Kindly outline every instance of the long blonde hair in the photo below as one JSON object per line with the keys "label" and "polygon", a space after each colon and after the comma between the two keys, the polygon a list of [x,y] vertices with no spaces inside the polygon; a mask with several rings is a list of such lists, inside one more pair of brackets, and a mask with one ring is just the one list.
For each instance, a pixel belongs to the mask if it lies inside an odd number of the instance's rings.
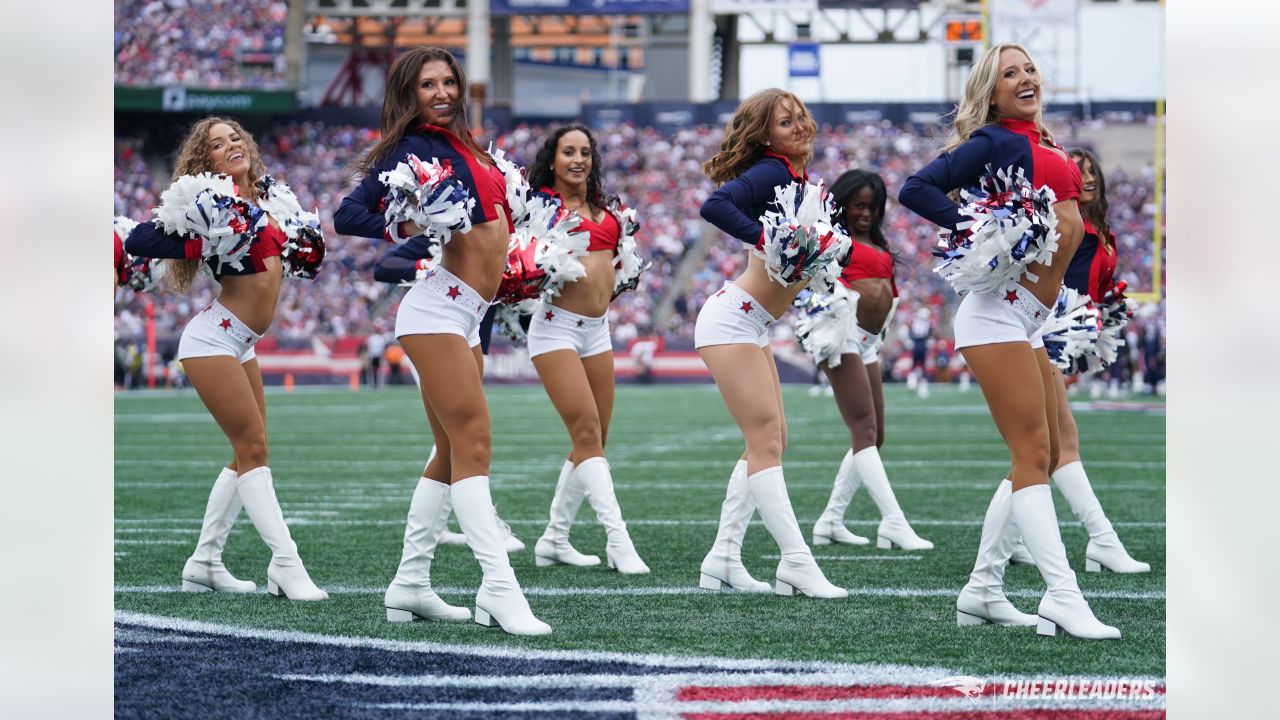
{"label": "long blonde hair", "polygon": [[[951,133],[943,150],[947,152],[969,140],[973,133],[983,126],[997,122],[999,117],[992,102],[1000,71],[999,60],[1002,50],[1011,49],[1021,51],[1036,68],[1040,67],[1024,46],[1013,43],[1004,43],[990,47],[973,65],[966,81],[963,98],[956,108]],[[1052,136],[1043,124],[1043,102],[1034,119],[1042,140],[1052,142]]]}
{"label": "long blonde hair", "polygon": [[[218,116],[209,116],[198,121],[190,127],[177,152],[171,182],[182,176],[214,171],[210,156],[209,133],[212,127],[218,124],[226,124],[243,139],[249,163],[247,187],[238,187],[241,197],[251,200],[257,200],[256,183],[266,172],[258,147],[252,136],[235,120]],[[186,293],[201,267],[202,260],[187,260],[169,259],[164,275],[167,286],[176,293]]]}
{"label": "long blonde hair", "polygon": [[[798,111],[795,121],[803,123],[808,138],[812,139],[816,134],[816,124],[804,103],[795,94],[776,88],[767,88],[752,95],[742,102],[734,112],[721,143],[720,151],[703,164],[703,172],[717,185],[737,177],[758,159],[764,150],[774,109],[782,100],[791,100]],[[813,158],[812,146],[804,159],[805,165]]]}

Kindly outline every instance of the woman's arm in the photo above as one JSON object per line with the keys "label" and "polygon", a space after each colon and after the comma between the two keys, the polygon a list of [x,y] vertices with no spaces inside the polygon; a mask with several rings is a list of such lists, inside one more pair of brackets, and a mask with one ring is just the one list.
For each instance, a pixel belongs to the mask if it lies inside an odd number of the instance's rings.
{"label": "woman's arm", "polygon": [[[421,135],[411,135],[402,139],[392,151],[378,163],[342,201],[334,216],[334,227],[339,234],[398,242],[399,237],[404,237],[414,228],[387,228],[383,210],[383,200],[387,192],[387,186],[379,180],[380,173],[393,169],[410,153],[429,161],[432,155],[430,143]],[[397,237],[393,236],[389,230],[401,233]]]}
{"label": "woman's arm", "polygon": [[745,208],[762,206],[774,200],[776,187],[790,183],[793,179],[781,161],[762,161],[752,166],[736,178],[726,183],[712,193],[702,205],[700,213],[705,220],[733,237],[753,246],[760,240],[763,227],[758,217],[752,217],[744,212]]}
{"label": "woman's arm", "polygon": [[199,260],[202,256],[203,241],[199,238],[187,239],[175,234],[167,234],[159,230],[151,220],[136,226],[125,241],[125,249],[130,255],[152,258]]}
{"label": "woman's arm", "polygon": [[375,281],[396,284],[415,281],[421,262],[428,257],[433,241],[424,236],[417,236],[400,245],[394,247],[377,260],[374,269]]}
{"label": "woman's arm", "polygon": [[904,182],[898,197],[899,203],[921,216],[942,227],[954,230],[957,223],[963,219],[956,204],[946,194],[956,188],[974,186],[991,159],[993,145],[990,138],[984,134],[976,134],[967,141],[949,152],[943,153]]}

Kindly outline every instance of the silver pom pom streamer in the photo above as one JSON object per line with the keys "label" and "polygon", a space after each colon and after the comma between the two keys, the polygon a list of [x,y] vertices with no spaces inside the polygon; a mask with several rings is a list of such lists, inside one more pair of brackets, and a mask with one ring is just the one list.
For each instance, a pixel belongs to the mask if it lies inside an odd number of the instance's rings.
{"label": "silver pom pom streamer", "polygon": [[511,221],[513,225],[518,226],[527,220],[529,212],[528,204],[533,192],[527,181],[524,169],[508,159],[502,149],[496,149],[490,142],[489,153],[495,165],[502,173],[506,182],[506,197],[511,213]]}
{"label": "silver pom pom streamer", "polygon": [[613,294],[614,299],[624,292],[638,288],[640,275],[652,264],[640,257],[635,236],[640,227],[635,209],[623,206],[620,202],[611,203],[610,211],[614,212],[620,226],[620,233],[615,263],[615,286]]}
{"label": "silver pom pom streamer", "polygon": [[495,311],[494,324],[502,335],[517,343],[525,343],[527,339],[527,334],[522,324],[523,319],[531,316],[538,306],[540,301],[533,299],[527,299],[514,304],[498,304]]}
{"label": "silver pom pom streamer", "polygon": [[775,281],[785,286],[798,282],[815,280],[820,289],[831,291],[842,270],[841,261],[847,260],[852,242],[840,227],[831,224],[834,205],[821,180],[817,184],[796,182],[775,188],[775,202],[780,211],[768,211],[761,217],[763,235],[754,252],[764,259],[768,274]]}
{"label": "silver pom pom streamer", "polygon": [[556,297],[566,284],[577,281],[586,275],[586,269],[580,259],[588,254],[589,232],[577,230],[582,218],[575,212],[559,212],[553,218],[550,225],[533,240],[536,244],[534,258],[537,268],[546,274],[542,289],[543,297]]}
{"label": "silver pom pom streamer", "polygon": [[287,238],[281,253],[284,276],[308,279],[315,279],[326,253],[326,247],[318,213],[304,211],[295,195],[289,186],[265,175],[257,184],[259,196],[258,205],[279,223]]}
{"label": "silver pom pom streamer", "polygon": [[163,232],[202,240],[202,257],[218,259],[220,266],[229,265],[238,270],[243,270],[242,258],[247,254],[258,232],[268,221],[261,208],[238,197],[233,181],[225,175],[209,173],[181,176],[161,194],[161,205],[153,210],[155,225]]}
{"label": "silver pom pom streamer", "polygon": [[933,253],[943,260],[934,270],[962,295],[968,292],[994,293],[1025,275],[1033,281],[1039,279],[1026,268],[1032,261],[1048,265],[1058,245],[1057,220],[1053,207],[1056,197],[1050,187],[1034,188],[1021,169],[1013,166],[995,171],[989,164],[980,182],[982,196],[961,190],[963,205],[959,211],[969,219],[959,223],[955,232],[940,230],[938,247]]}
{"label": "silver pom pom streamer", "polygon": [[1051,316],[1042,330],[1042,338],[1050,360],[1066,374],[1074,374],[1091,371],[1091,366],[1097,364],[1100,321],[1098,309],[1087,295],[1081,295],[1071,288],[1063,287],[1060,291]]}
{"label": "silver pom pom streamer", "polygon": [[115,233],[122,241],[126,240],[139,223],[131,218],[124,216],[116,216],[113,221],[113,229]]}
{"label": "silver pom pom streamer", "polygon": [[454,232],[465,233],[471,229],[470,213],[476,201],[455,175],[450,164],[443,164],[435,158],[426,163],[411,153],[392,170],[381,172],[378,180],[388,187],[384,202],[384,215],[388,225],[409,221],[415,223],[424,229],[425,233],[439,238],[441,244],[447,243]]}
{"label": "silver pom pom streamer", "polygon": [[802,348],[811,355],[817,364],[833,368],[840,366],[842,351],[857,332],[857,306],[860,294],[841,283],[836,283],[834,291],[829,293],[812,290],[801,291],[793,304],[802,310],[794,322],[796,336]]}

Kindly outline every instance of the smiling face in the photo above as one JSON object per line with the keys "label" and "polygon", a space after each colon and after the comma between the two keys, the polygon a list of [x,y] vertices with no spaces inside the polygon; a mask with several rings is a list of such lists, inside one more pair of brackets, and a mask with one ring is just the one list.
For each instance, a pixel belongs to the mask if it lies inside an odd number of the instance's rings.
{"label": "smiling face", "polygon": [[570,130],[562,135],[558,140],[553,163],[553,172],[557,189],[563,194],[575,192],[584,192],[587,181],[592,169],[592,151],[590,139],[581,130]]}
{"label": "smiling face", "polygon": [[871,186],[867,185],[856,191],[849,199],[845,206],[845,222],[846,228],[851,234],[860,238],[868,238],[872,227],[878,219],[875,193]]}
{"label": "smiling face", "polygon": [[214,172],[223,173],[234,179],[239,179],[246,176],[250,168],[249,152],[243,136],[228,124],[218,123],[210,127],[208,134],[209,162]]}
{"label": "smiling face", "polygon": [[460,90],[458,82],[448,64],[442,60],[432,60],[423,64],[419,74],[416,89],[420,117],[425,123],[444,127],[460,112]]}
{"label": "smiling face", "polygon": [[1086,157],[1079,157],[1077,163],[1080,169],[1082,178],[1082,190],[1079,198],[1079,202],[1082,206],[1090,204],[1097,198],[1098,180],[1095,168],[1092,162]]}
{"label": "smiling face", "polygon": [[771,150],[791,160],[794,165],[810,154],[813,138],[809,131],[804,112],[791,98],[784,97],[775,104],[768,127],[767,138]]}
{"label": "smiling face", "polygon": [[1008,47],[1000,52],[998,67],[998,79],[990,101],[1000,117],[1022,120],[1033,120],[1041,108],[1041,79],[1037,69],[1024,52]]}

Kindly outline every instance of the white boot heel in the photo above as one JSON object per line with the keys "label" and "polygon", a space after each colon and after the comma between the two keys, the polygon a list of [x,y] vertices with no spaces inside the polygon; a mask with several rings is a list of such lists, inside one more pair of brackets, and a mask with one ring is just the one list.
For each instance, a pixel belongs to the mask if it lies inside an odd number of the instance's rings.
{"label": "white boot heel", "polygon": [[1086,558],[1085,567],[1086,572],[1101,572],[1105,569],[1100,563],[1094,560]]}
{"label": "white boot heel", "polygon": [[596,513],[599,521],[606,529],[607,542],[605,555],[608,567],[626,575],[647,574],[651,571],[639,556],[627,531],[615,493],[608,462],[602,455],[581,461],[570,473],[584,490],[586,498]]}
{"label": "white boot heel", "polygon": [[718,590],[723,583],[736,590],[757,593],[769,593],[772,589],[771,584],[753,579],[741,561],[741,548],[748,524],[755,510],[746,478],[746,460],[739,460],[730,476],[720,515],[719,527],[712,547],[700,565],[701,578],[699,586],[704,589]]}
{"label": "white boot heel", "polygon": [[1037,636],[1056,637],[1060,632],[1060,627],[1054,622],[1040,616],[1037,623]]}
{"label": "white boot heel", "polygon": [[213,592],[213,588],[205,585],[187,580],[183,579],[181,588],[183,592]]}
{"label": "white boot heel", "polygon": [[892,541],[882,536],[877,536],[877,548],[883,550],[894,549],[894,545]]}
{"label": "white boot heel", "polygon": [[828,582],[812,555],[802,536],[789,499],[781,466],[775,466],[748,477],[748,485],[768,531],[779,547],[781,558],[777,567],[775,593],[782,595],[797,591],[809,597],[831,599],[848,597],[847,591]]}
{"label": "white boot heel", "polygon": [[277,583],[269,577],[266,586],[268,594],[278,597],[287,597],[281,590]]}
{"label": "white boot heel", "polygon": [[827,546],[833,544],[832,539],[826,536],[819,535],[815,533],[812,537],[812,544],[815,546]]}
{"label": "white boot heel", "polygon": [[775,594],[781,596],[792,596],[796,595],[794,586],[780,580],[776,580]]}
{"label": "white boot heel", "polygon": [[699,586],[701,589],[712,590],[720,590],[724,584],[721,580],[705,573],[700,573]]}
{"label": "white boot heel", "polygon": [[833,544],[862,545],[869,545],[869,539],[849,532],[843,523],[845,513],[856,491],[861,483],[855,470],[854,454],[851,448],[846,452],[834,481],[828,504],[814,526],[812,534],[812,541],[815,546],[824,546]]}
{"label": "white boot heel", "polygon": [[498,624],[487,611],[477,605],[474,612],[475,622],[480,625],[489,628],[498,627]]}
{"label": "white boot heel", "polygon": [[978,555],[968,581],[956,599],[957,626],[974,626],[988,623],[1001,626],[1035,626],[1038,620],[1037,615],[1022,613],[1006,598],[1003,588],[1003,577],[1007,562],[1018,534],[1017,524],[1010,519],[1011,509],[1011,482],[1005,478],[997,487],[984,517]]}
{"label": "white boot heel", "polygon": [[267,569],[267,590],[272,595],[298,601],[319,601],[328,599],[327,594],[312,582],[299,556],[296,544],[292,539],[274,491],[271,472],[265,465],[238,476],[238,493],[253,525],[272,552],[272,557]]}
{"label": "white boot heel", "polygon": [[977,626],[991,623],[988,619],[977,615],[973,615],[962,611],[957,610],[956,617],[958,626]]}
{"label": "white boot heel", "polygon": [[186,562],[182,571],[182,591],[187,592],[223,592],[246,593],[255,591],[257,587],[254,582],[238,580],[226,569],[221,560],[222,552],[230,532],[243,506],[238,493],[238,473],[224,467],[213,485],[207,502],[200,535],[195,551]]}
{"label": "white boot heel", "polygon": [[414,614],[408,611],[392,608],[386,608],[386,615],[387,621],[392,622],[406,623],[414,621]]}
{"label": "white boot heel", "polygon": [[540,567],[547,567],[559,564],[555,559],[541,555],[535,555],[535,566]]}

